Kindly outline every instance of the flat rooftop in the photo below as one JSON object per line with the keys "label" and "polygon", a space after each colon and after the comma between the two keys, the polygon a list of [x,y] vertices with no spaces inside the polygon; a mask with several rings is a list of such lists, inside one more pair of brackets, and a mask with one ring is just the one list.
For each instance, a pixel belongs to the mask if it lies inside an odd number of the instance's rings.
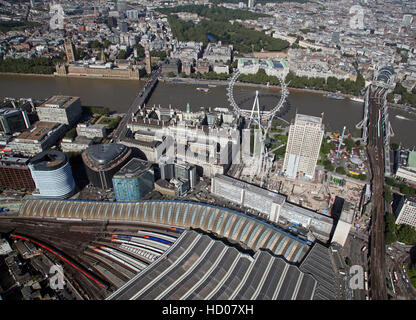
{"label": "flat rooftop", "polygon": [[411,151],[410,153],[409,151],[408,162],[408,167],[409,167],[414,170],[416,170],[416,153],[415,151]]}
{"label": "flat rooftop", "polygon": [[116,173],[113,178],[117,179],[128,178],[133,178],[138,176],[147,171],[151,168],[151,164],[150,164],[146,161],[137,158],[133,158]]}
{"label": "flat rooftop", "polygon": [[17,137],[16,142],[19,142],[19,140],[28,140],[37,142],[41,141],[47,136],[50,131],[60,126],[62,126],[62,124],[53,122],[49,122],[39,121],[33,124],[29,130],[23,132]]}
{"label": "flat rooftop", "polygon": [[268,198],[281,205],[286,202],[286,197],[283,195],[262,188],[234,178],[227,176],[218,174],[214,177],[221,180],[232,185],[246,190],[257,194]]}
{"label": "flat rooftop", "polygon": [[11,165],[22,166],[27,165],[30,159],[29,158],[21,157],[8,156],[4,156],[0,158],[0,165]]}
{"label": "flat rooftop", "polygon": [[52,97],[38,107],[39,108],[57,108],[64,109],[68,107],[77,100],[81,98],[73,96],[64,96],[58,95]]}
{"label": "flat rooftop", "polygon": [[308,115],[301,114],[297,114],[296,116],[296,120],[299,120],[307,122],[311,122],[321,124],[322,122],[322,118]]}

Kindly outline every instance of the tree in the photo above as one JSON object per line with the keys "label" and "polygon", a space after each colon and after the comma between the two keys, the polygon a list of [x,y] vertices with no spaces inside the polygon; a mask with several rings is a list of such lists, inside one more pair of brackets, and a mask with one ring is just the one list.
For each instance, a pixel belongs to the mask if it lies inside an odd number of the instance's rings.
{"label": "tree", "polygon": [[126,50],[122,49],[121,49],[118,54],[117,59],[125,59],[127,58],[127,54]]}
{"label": "tree", "polygon": [[336,172],[340,174],[346,174],[346,171],[344,167],[341,166],[336,168]]}
{"label": "tree", "polygon": [[76,128],[73,128],[67,132],[65,136],[65,138],[74,139],[77,135]]}
{"label": "tree", "polygon": [[410,190],[410,188],[405,184],[401,184],[400,187],[400,191],[401,193],[406,195],[409,194]]}
{"label": "tree", "polygon": [[142,58],[145,57],[145,51],[144,47],[140,44],[136,44],[133,48],[137,49],[137,56],[138,58]]}
{"label": "tree", "polygon": [[347,148],[348,152],[351,152],[352,149],[355,145],[355,143],[353,139],[351,138],[345,138],[344,141],[343,141]]}
{"label": "tree", "polygon": [[416,230],[414,227],[407,225],[401,225],[398,227],[397,234],[397,240],[406,244],[411,245],[412,245],[416,244]]}
{"label": "tree", "polygon": [[363,174],[360,174],[359,177],[359,179],[364,181],[365,180],[367,179],[367,175]]}
{"label": "tree", "polygon": [[394,142],[390,144],[391,148],[391,149],[395,151],[399,149],[399,144],[398,144]]}
{"label": "tree", "polygon": [[390,203],[393,201],[393,196],[391,190],[391,188],[387,186],[385,186],[384,189],[384,197],[387,202]]}
{"label": "tree", "polygon": [[387,213],[385,216],[385,243],[388,245],[392,243],[397,241],[396,228],[395,222],[395,218],[393,214],[391,213]]}
{"label": "tree", "polygon": [[334,167],[330,161],[326,160],[324,163],[324,166],[327,171],[334,171],[335,168]]}

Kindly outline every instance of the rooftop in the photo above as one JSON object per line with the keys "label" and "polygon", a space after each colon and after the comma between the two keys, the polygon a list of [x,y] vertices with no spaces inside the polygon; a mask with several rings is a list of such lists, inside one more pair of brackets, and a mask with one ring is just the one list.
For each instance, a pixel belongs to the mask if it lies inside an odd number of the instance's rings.
{"label": "rooftop", "polygon": [[19,166],[23,166],[28,164],[29,160],[29,158],[16,157],[12,156],[4,156],[0,158],[0,165],[6,165]]}
{"label": "rooftop", "polygon": [[411,151],[410,153],[409,151],[408,162],[408,166],[412,168],[412,169],[416,169],[416,153],[415,151]]}
{"label": "rooftop", "polygon": [[33,141],[38,142],[42,141],[46,136],[48,136],[51,131],[52,130],[62,125],[62,124],[51,122],[38,121],[32,125],[31,129],[23,132],[17,138],[17,140],[29,140]]}
{"label": "rooftop", "polygon": [[234,178],[228,176],[217,174],[214,178],[220,179],[227,182],[232,185],[252,192],[269,198],[275,202],[281,205],[286,202],[286,198],[285,196],[272,191],[267,190],[262,188]]}
{"label": "rooftop", "polygon": [[85,150],[85,156],[92,160],[96,165],[100,166],[104,166],[117,158],[128,151],[127,147],[121,144],[99,144],[95,145],[92,145]]}
{"label": "rooftop", "polygon": [[313,299],[317,282],[311,275],[301,272],[298,267],[291,265],[281,258],[262,250],[256,252],[253,256],[210,236],[190,230],[184,232],[171,248],[159,259],[132,279],[128,283],[111,295],[108,299],[117,300],[135,299],[140,300],[168,299],[177,300],[181,299],[198,300],[206,299],[213,300],[250,300],[254,299],[267,300],[293,300],[297,299],[306,300]]}
{"label": "rooftop", "polygon": [[78,97],[69,96],[65,96],[57,95],[59,96],[54,96],[49,99],[44,103],[37,108],[57,108],[64,109],[68,107],[78,99],[81,99]]}
{"label": "rooftop", "polygon": [[322,122],[322,118],[308,115],[301,114],[297,114],[296,116],[296,120],[304,121],[307,122],[311,122],[319,124],[323,123]]}
{"label": "rooftop", "polygon": [[30,164],[35,170],[40,171],[48,171],[55,170],[67,163],[67,158],[66,154],[60,151],[54,150],[49,150],[40,153],[31,159]]}
{"label": "rooftop", "polygon": [[133,158],[125,165],[115,174],[113,178],[115,179],[132,178],[136,177],[147,171],[151,169],[151,164],[146,161],[137,158]]}

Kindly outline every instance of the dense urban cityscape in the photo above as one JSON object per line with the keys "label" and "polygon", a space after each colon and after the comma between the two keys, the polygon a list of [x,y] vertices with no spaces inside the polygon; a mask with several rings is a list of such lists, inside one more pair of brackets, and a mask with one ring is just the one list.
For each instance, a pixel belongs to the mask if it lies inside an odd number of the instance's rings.
{"label": "dense urban cityscape", "polygon": [[[140,0],[51,1],[47,0],[0,0],[0,300],[247,300],[247,305],[238,304],[240,313],[253,315],[252,300],[416,300],[416,139],[414,134],[416,117],[416,5],[415,1],[335,0],[327,1],[243,0],[154,1]],[[158,315],[206,316],[201,310],[164,304]],[[223,314],[234,314],[228,309],[221,309]]]}

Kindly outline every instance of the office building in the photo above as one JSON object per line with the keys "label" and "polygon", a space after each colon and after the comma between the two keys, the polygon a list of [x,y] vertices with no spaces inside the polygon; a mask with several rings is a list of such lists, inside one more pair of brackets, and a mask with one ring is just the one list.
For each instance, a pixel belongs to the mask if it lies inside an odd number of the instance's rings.
{"label": "office building", "polygon": [[218,43],[209,42],[203,54],[203,59],[208,61],[211,63],[219,62],[221,61],[225,63],[231,61],[232,57],[233,46],[232,45],[224,46],[222,44],[220,40]]}
{"label": "office building", "polygon": [[61,145],[61,150],[64,152],[82,152],[88,148],[88,147],[94,143],[95,142],[91,139],[87,138],[83,136],[77,136],[77,137],[73,139],[69,138],[63,138],[60,145]]}
{"label": "office building", "polygon": [[355,207],[353,203],[347,200],[344,200],[340,214],[338,217],[334,217],[336,220],[336,227],[332,238],[332,242],[338,243],[339,245],[344,246],[350,231],[352,227],[354,216]]}
{"label": "office building", "polygon": [[32,177],[28,164],[30,159],[21,157],[13,156],[3,156],[0,160],[0,186],[2,187],[14,189],[26,189],[30,191],[35,190],[35,184]]}
{"label": "office building", "polygon": [[398,152],[399,164],[398,162],[398,167],[395,174],[396,178],[400,178],[404,180],[406,182],[408,182],[412,184],[416,184],[416,152],[414,151],[401,150]]}
{"label": "office building", "polygon": [[402,197],[398,206],[396,210],[397,218],[395,223],[398,225],[403,225],[401,224],[409,225],[413,227],[416,227],[416,198],[414,197]]}
{"label": "office building", "polygon": [[279,194],[250,184],[240,180],[223,175],[218,174],[212,178],[211,191],[214,195],[236,203],[242,206],[250,208],[262,213],[271,221],[277,221],[276,219],[279,215],[281,207],[285,201],[285,196]]}
{"label": "office building", "polygon": [[294,122],[290,126],[286,151],[284,160],[283,169],[285,176],[292,178],[299,178],[297,177],[312,179],[314,175],[317,162],[324,133],[324,126],[322,122],[322,118],[307,115],[297,114]]}
{"label": "office building", "polygon": [[97,124],[92,125],[84,124],[78,124],[76,129],[77,133],[78,136],[82,136],[91,139],[98,137],[99,138],[104,138],[106,135],[106,130],[105,125]]}
{"label": "office building", "polygon": [[121,144],[98,144],[96,145],[92,145],[83,152],[82,157],[86,170],[89,181],[95,186],[104,189],[112,188],[112,179],[115,173],[117,173],[129,159],[131,154],[131,149]]}
{"label": "office building", "polygon": [[27,130],[23,132],[11,142],[6,146],[11,150],[16,152],[21,153],[26,156],[32,156],[36,154],[46,150],[56,144],[65,134],[67,130],[67,126],[63,124],[52,122],[37,121]]}
{"label": "office building", "polygon": [[16,132],[20,132],[30,127],[30,122],[28,117],[26,111],[18,109],[2,108],[0,111],[0,132],[5,134],[10,135]]}
{"label": "office building", "polygon": [[162,65],[162,75],[165,76],[170,76],[168,75],[172,72],[176,77],[179,74],[181,66],[181,63],[179,59],[171,58],[169,58],[165,60]]}
{"label": "office building", "polygon": [[169,162],[169,158],[165,156],[161,156],[159,160],[160,175],[162,180],[169,180],[173,178],[174,178],[175,173],[173,160]]}
{"label": "office building", "polygon": [[32,194],[35,196],[55,198],[66,198],[72,195],[75,189],[75,182],[72,175],[72,170],[68,158],[65,153],[55,150],[51,150],[40,153],[30,160],[29,167],[34,181],[36,185],[36,191]]}
{"label": "office building", "polygon": [[148,162],[135,158],[133,158],[114,175],[112,180],[114,189],[115,197],[117,201],[134,201],[141,200],[146,194],[154,189],[154,175],[151,166]]}
{"label": "office building", "polygon": [[334,224],[333,219],[308,209],[286,202],[285,196],[227,176],[218,174],[212,178],[211,185],[211,193],[215,196],[232,202],[240,206],[254,210],[270,221],[285,225],[289,223],[297,225],[309,231],[308,235],[310,239],[317,238],[325,243],[329,241]]}
{"label": "office building", "polygon": [[174,164],[174,168],[175,178],[177,179],[181,179],[188,180],[189,182],[189,186],[190,188],[194,188],[196,184],[197,180],[196,171],[196,167],[193,165],[183,162],[178,161]]}
{"label": "office building", "polygon": [[59,96],[54,96],[47,100],[47,101],[36,108],[38,115],[40,121],[52,122],[56,122],[72,126],[78,121],[81,116],[82,112],[81,106],[81,102],[79,97],[66,96],[61,96],[57,95]]}

